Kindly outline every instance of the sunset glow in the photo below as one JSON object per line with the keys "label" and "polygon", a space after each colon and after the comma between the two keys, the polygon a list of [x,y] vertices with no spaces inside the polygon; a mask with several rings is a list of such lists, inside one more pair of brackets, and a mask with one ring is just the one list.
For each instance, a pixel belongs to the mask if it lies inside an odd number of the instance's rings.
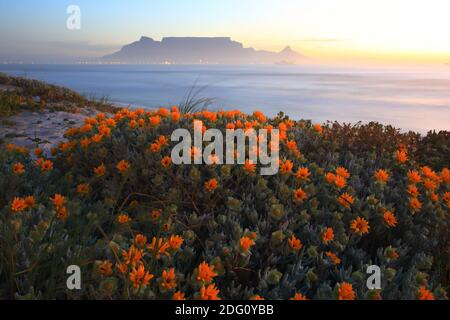
{"label": "sunset glow", "polygon": [[450,2],[446,0],[313,0],[248,0],[244,1],[232,0],[224,2],[210,1],[172,1],[166,3],[151,1],[133,1],[133,7],[126,1],[76,1],[82,12],[83,22],[81,30],[72,33],[64,28],[65,9],[69,3],[49,0],[38,2],[27,0],[20,4],[1,2],[0,7],[0,29],[9,31],[0,33],[0,42],[5,49],[3,53],[7,58],[25,50],[32,50],[39,54],[56,53],[89,56],[102,55],[138,39],[143,35],[158,39],[167,36],[228,36],[246,46],[258,49],[279,50],[288,45],[314,60],[344,61],[446,63],[450,62],[450,20],[448,16],[450,9]]}

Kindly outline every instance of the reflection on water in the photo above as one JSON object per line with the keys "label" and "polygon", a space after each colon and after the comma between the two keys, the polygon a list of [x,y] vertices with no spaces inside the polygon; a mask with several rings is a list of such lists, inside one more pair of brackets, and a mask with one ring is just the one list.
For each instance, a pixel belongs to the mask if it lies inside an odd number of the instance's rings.
{"label": "reflection on water", "polygon": [[194,85],[202,90],[199,95],[216,98],[215,108],[233,109],[238,108],[246,112],[259,109],[271,116],[282,110],[291,117],[311,119],[316,122],[335,120],[342,122],[375,121],[394,125],[405,130],[409,129],[425,132],[430,129],[443,130],[450,130],[450,67],[432,70],[357,69],[310,66],[214,66],[198,65],[194,66],[92,65],[0,65],[0,70],[8,73],[35,78],[70,88],[89,95],[108,96],[110,100],[120,103],[149,107],[178,104]]}

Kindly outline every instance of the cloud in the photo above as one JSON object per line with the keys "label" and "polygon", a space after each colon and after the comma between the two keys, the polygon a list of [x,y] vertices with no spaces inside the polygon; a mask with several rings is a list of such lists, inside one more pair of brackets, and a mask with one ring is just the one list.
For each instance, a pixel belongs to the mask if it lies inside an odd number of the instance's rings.
{"label": "cloud", "polygon": [[65,41],[46,41],[46,47],[50,49],[54,49],[59,51],[76,52],[83,54],[103,54],[115,51],[121,47],[121,45],[99,44],[92,43],[88,41],[73,41],[69,42]]}
{"label": "cloud", "polygon": [[73,62],[92,58],[96,58],[115,51],[122,46],[118,45],[104,44],[98,44],[87,41],[8,41],[4,47],[2,42],[0,42],[0,62],[4,61],[13,62],[58,63]]}
{"label": "cloud", "polygon": [[335,38],[307,38],[309,39],[304,39],[300,41],[307,42],[341,42],[346,40]]}

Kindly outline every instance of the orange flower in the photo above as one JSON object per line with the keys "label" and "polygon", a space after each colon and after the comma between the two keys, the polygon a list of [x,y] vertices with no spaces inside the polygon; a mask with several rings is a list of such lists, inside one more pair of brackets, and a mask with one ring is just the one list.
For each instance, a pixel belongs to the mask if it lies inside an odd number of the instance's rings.
{"label": "orange flower", "polygon": [[323,233],[322,236],[322,241],[326,244],[330,243],[329,242],[334,240],[334,232],[332,228],[328,227],[327,227]]}
{"label": "orange flower", "polygon": [[54,198],[50,197],[50,199],[55,207],[62,207],[64,205],[65,201],[65,197],[59,194],[56,194],[52,197]]}
{"label": "orange flower", "polygon": [[145,254],[143,250],[144,249],[139,249],[137,248],[133,245],[131,245],[128,251],[124,250],[122,250],[122,257],[124,261],[125,264],[127,265],[131,264],[132,267],[134,267],[139,263],[140,263],[142,259]]}
{"label": "orange flower", "polygon": [[292,151],[297,149],[297,145],[295,141],[291,140],[290,140],[286,142],[286,147],[289,148],[287,149]]}
{"label": "orange flower", "polygon": [[90,138],[83,138],[80,143],[80,144],[83,149],[87,149],[89,146],[91,142],[89,139]]}
{"label": "orange flower", "polygon": [[306,192],[301,188],[300,188],[293,191],[293,196],[296,202],[302,202],[308,198],[308,196]]}
{"label": "orange flower", "polygon": [[383,215],[383,217],[386,223],[389,227],[394,227],[398,224],[396,216],[390,211],[388,210],[386,210]]}
{"label": "orange flower", "polygon": [[245,159],[245,163],[243,167],[245,172],[252,173],[256,172],[255,171],[255,169],[256,165],[254,164],[253,164],[252,160],[247,159],[246,161]]}
{"label": "orange flower", "polygon": [[346,168],[342,167],[338,167],[335,171],[337,175],[343,178],[348,179],[350,176],[350,174]]}
{"label": "orange flower", "polygon": [[34,150],[34,154],[38,157],[41,156],[43,152],[41,148],[37,147],[39,148],[35,148]]}
{"label": "orange flower", "polygon": [[78,130],[82,133],[85,133],[90,132],[93,128],[94,127],[90,124],[88,123],[84,125]]}
{"label": "orange flower", "polygon": [[161,121],[159,116],[153,116],[149,118],[149,119],[151,126],[156,127],[158,124],[159,126],[160,121]]}
{"label": "orange flower", "polygon": [[229,130],[235,129],[235,125],[232,123],[227,123],[226,128],[227,129],[231,129]]}
{"label": "orange flower", "polygon": [[181,116],[182,115],[178,112],[172,112],[171,114],[171,118],[173,122],[178,122],[180,120]]}
{"label": "orange flower", "polygon": [[154,153],[159,152],[161,148],[161,145],[157,142],[155,142],[151,144],[150,147],[150,151]]}
{"label": "orange flower", "polygon": [[158,112],[158,114],[162,117],[167,117],[169,114],[169,110],[165,108],[159,108],[157,112]]}
{"label": "orange flower", "polygon": [[351,284],[346,282],[342,282],[339,286],[338,291],[338,299],[341,300],[354,300],[356,297],[356,295]]}
{"label": "orange flower", "polygon": [[417,187],[414,185],[409,185],[407,189],[407,193],[411,196],[413,197],[417,197],[419,195],[419,191]]}
{"label": "orange flower", "polygon": [[127,272],[128,268],[128,265],[125,263],[116,263],[116,268],[117,268],[119,272],[123,274]]}
{"label": "orange flower", "polygon": [[367,234],[369,231],[370,227],[368,222],[366,219],[359,217],[355,218],[357,219],[352,220],[350,224],[350,229],[351,227],[352,231],[360,235]]}
{"label": "orange flower", "polygon": [[204,186],[206,187],[204,188],[210,192],[214,191],[217,188],[218,184],[217,180],[214,178],[212,179],[211,179],[205,182]]}
{"label": "orange flower", "polygon": [[259,295],[254,295],[248,300],[256,300],[254,301],[261,300],[265,300],[264,298]]}
{"label": "orange flower", "polygon": [[49,160],[44,160],[41,165],[41,170],[44,171],[51,171],[53,168],[53,162]]}
{"label": "orange flower", "polygon": [[380,169],[376,171],[374,175],[375,179],[380,182],[385,183],[387,182],[389,178],[389,175],[386,170]]}
{"label": "orange flower", "polygon": [[330,259],[334,265],[339,265],[341,262],[341,260],[337,255],[330,251],[328,251],[325,253],[328,258],[330,258]]}
{"label": "orange flower", "polygon": [[109,127],[115,127],[116,125],[116,121],[112,118],[108,118],[105,122],[105,124]]}
{"label": "orange flower", "polygon": [[171,164],[172,162],[170,157],[169,156],[165,156],[163,159],[162,157],[161,164],[164,168],[168,168]]}
{"label": "orange flower", "polygon": [[79,184],[77,187],[77,193],[82,194],[87,194],[89,192],[90,188],[89,184]]}
{"label": "orange flower", "polygon": [[331,173],[327,173],[325,177],[328,183],[330,183],[330,184],[335,182],[336,178],[336,175],[330,172]]}
{"label": "orange flower", "polygon": [[76,135],[78,133],[78,129],[76,128],[70,128],[63,134],[68,137]]}
{"label": "orange flower", "polygon": [[217,274],[214,270],[214,266],[209,266],[209,264],[205,261],[201,263],[200,264],[197,269],[197,280],[207,284],[212,282],[213,278],[217,276]]}
{"label": "orange flower", "polygon": [[447,192],[446,191],[442,197],[443,202],[447,204],[448,207],[450,207],[450,191]]}
{"label": "orange flower", "polygon": [[163,282],[161,284],[162,287],[168,290],[170,290],[174,289],[177,285],[175,280],[176,280],[175,270],[173,267],[168,270],[163,270],[162,275]]}
{"label": "orange flower", "polygon": [[106,171],[106,168],[104,164],[101,164],[101,165],[95,168],[94,169],[94,173],[97,177],[101,177],[105,175]]}
{"label": "orange flower", "polygon": [[26,209],[27,207],[27,205],[24,199],[21,198],[15,197],[12,202],[11,205],[11,210],[14,212],[20,212]]}
{"label": "orange flower", "polygon": [[216,154],[212,154],[208,156],[208,163],[211,164],[219,164],[220,160],[219,156]]}
{"label": "orange flower", "polygon": [[197,159],[198,158],[202,159],[201,158],[202,154],[201,155],[201,150],[198,148],[194,146],[193,146],[190,151],[191,152],[191,156]]}
{"label": "orange flower", "polygon": [[145,120],[143,119],[139,119],[138,122],[139,127],[144,128],[145,126]]}
{"label": "orange flower", "polygon": [[420,211],[421,207],[422,207],[422,203],[416,198],[414,197],[410,199],[409,205],[411,209],[414,213],[418,211]]}
{"label": "orange flower", "polygon": [[421,181],[421,177],[418,171],[412,170],[410,170],[407,175],[410,183],[413,184],[419,183]]}
{"label": "orange flower", "polygon": [[426,166],[423,166],[421,169],[423,175],[428,178],[434,181],[438,181],[439,179],[439,178],[435,171],[433,171],[430,167]]}
{"label": "orange flower", "polygon": [[422,286],[418,288],[418,299],[421,300],[435,300],[435,298],[432,292],[427,289],[426,287]]}
{"label": "orange flower", "polygon": [[25,167],[22,163],[18,162],[19,163],[15,163],[12,167],[12,170],[14,174],[21,175],[25,172]]}
{"label": "orange flower", "polygon": [[149,282],[154,276],[147,271],[146,272],[144,266],[142,263],[137,269],[133,268],[130,274],[130,280],[135,288],[139,288],[142,286],[146,286],[150,283]]}
{"label": "orange flower", "polygon": [[119,214],[119,217],[118,215],[117,220],[119,224],[123,224],[127,223],[131,221],[131,219],[128,215],[124,214]]}
{"label": "orange flower", "polygon": [[293,297],[288,300],[293,300],[304,301],[309,300],[306,296],[300,293],[295,293]]}
{"label": "orange flower", "polygon": [[95,134],[97,135],[92,136],[91,141],[95,143],[97,143],[101,142],[101,141],[103,138],[104,137],[100,134]]}
{"label": "orange flower", "polygon": [[154,220],[160,219],[159,218],[161,215],[161,211],[159,210],[152,210],[151,213],[151,218]]}
{"label": "orange flower", "polygon": [[36,204],[36,200],[34,196],[28,196],[24,198],[24,200],[28,208],[31,208],[35,206]]}
{"label": "orange flower", "polygon": [[210,284],[208,287],[202,286],[201,289],[200,294],[201,300],[219,300],[221,299],[217,296],[220,292],[220,290],[218,290],[214,284]]}
{"label": "orange flower", "polygon": [[168,243],[171,249],[176,250],[178,250],[181,246],[184,241],[184,240],[181,236],[177,235],[171,235],[169,239]]}
{"label": "orange flower", "polygon": [[85,121],[85,123],[93,125],[96,125],[98,123],[97,119],[93,118],[86,118]]}
{"label": "orange flower", "polygon": [[389,247],[386,253],[387,257],[392,260],[397,260],[399,258],[399,254],[397,252],[395,248],[393,248]]}
{"label": "orange flower", "polygon": [[161,146],[166,145],[168,141],[166,137],[164,135],[160,135],[157,140],[157,141]]}
{"label": "orange flower", "polygon": [[96,115],[97,120],[100,121],[101,121],[105,120],[106,116],[104,113],[100,113]]}
{"label": "orange flower", "polygon": [[300,167],[295,174],[296,178],[300,180],[301,181],[305,181],[309,180],[310,173],[308,168],[304,167]]}
{"label": "orange flower", "polygon": [[136,128],[138,124],[137,121],[133,120],[132,119],[129,123],[129,127],[133,129],[134,129]]}
{"label": "orange flower", "polygon": [[432,200],[430,201],[436,202],[440,199],[439,198],[438,196],[435,192],[431,192],[430,194],[429,192],[429,198]]}
{"label": "orange flower", "polygon": [[104,260],[98,267],[98,269],[101,274],[105,276],[109,276],[112,275],[112,263],[108,260]]}
{"label": "orange flower", "polygon": [[68,217],[68,213],[67,208],[63,206],[64,207],[57,207],[56,213],[56,217],[59,219],[63,220],[67,218]]}
{"label": "orange flower", "polygon": [[121,160],[117,165],[116,167],[117,169],[120,173],[124,173],[128,171],[130,167],[130,164],[125,160]]}
{"label": "orange flower", "polygon": [[135,237],[134,241],[136,245],[136,246],[141,247],[143,247],[147,242],[147,237],[145,235],[141,234],[137,234]]}
{"label": "orange flower", "polygon": [[288,238],[288,243],[290,248],[295,251],[300,251],[303,246],[302,242],[294,235],[293,234],[289,240]]}
{"label": "orange flower", "polygon": [[105,126],[99,126],[98,130],[100,135],[102,136],[109,137],[111,132],[111,129],[109,127]]}
{"label": "orange flower", "polygon": [[435,182],[430,179],[425,179],[423,183],[424,188],[431,191],[435,190],[438,186]]}
{"label": "orange flower", "polygon": [[185,295],[183,292],[179,291],[177,292],[175,292],[172,297],[172,300],[186,300]]}
{"label": "orange flower", "polygon": [[344,177],[337,175],[335,178],[334,182],[337,187],[340,188],[340,189],[345,187],[347,183],[346,179]]}
{"label": "orange flower", "polygon": [[408,156],[406,151],[404,150],[398,150],[397,152],[396,150],[395,156],[396,160],[400,163],[406,163],[404,162],[408,161]]}
{"label": "orange flower", "polygon": [[246,236],[245,236],[240,239],[240,247],[243,251],[247,251],[256,243],[253,240]]}
{"label": "orange flower", "polygon": [[440,175],[442,181],[447,184],[450,184],[450,170],[447,168],[443,168]]}
{"label": "orange flower", "polygon": [[153,237],[152,241],[147,247],[149,250],[150,251],[156,254],[156,258],[159,259],[160,259],[161,255],[169,256],[169,254],[170,253],[166,252],[169,247],[169,242],[165,241],[161,238],[157,239],[156,237]]}
{"label": "orange flower", "polygon": [[315,132],[320,133],[318,134],[322,134],[323,133],[323,129],[321,125],[319,124],[314,124],[313,128]]}
{"label": "orange flower", "polygon": [[350,194],[346,193],[344,193],[338,198],[338,202],[343,206],[346,208],[348,208],[354,203],[354,199]]}
{"label": "orange flower", "polygon": [[281,162],[280,160],[280,169],[282,173],[286,174],[291,172],[293,167],[293,164],[291,160],[286,160],[285,162]]}
{"label": "orange flower", "polygon": [[16,163],[12,166],[12,170],[15,174],[20,175],[24,173],[25,171],[25,167],[22,163],[18,162]]}
{"label": "orange flower", "polygon": [[261,111],[257,110],[253,113],[253,115],[258,121],[262,123],[266,122],[266,117]]}

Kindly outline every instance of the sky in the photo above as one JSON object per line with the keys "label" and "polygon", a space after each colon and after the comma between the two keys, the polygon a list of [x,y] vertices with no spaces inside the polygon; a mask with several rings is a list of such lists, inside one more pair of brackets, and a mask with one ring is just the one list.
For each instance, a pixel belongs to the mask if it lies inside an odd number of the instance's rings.
{"label": "sky", "polygon": [[[116,51],[123,45],[137,40],[144,35],[158,40],[167,36],[227,36],[247,47],[278,51],[288,45],[314,61],[345,62],[355,62],[434,63],[439,64],[450,63],[450,0],[220,0],[70,0],[31,0],[9,1],[0,1],[0,61],[15,60],[25,60],[45,58],[56,62],[81,57],[97,57]],[[65,24],[69,16],[66,11],[69,5],[77,5],[81,11],[81,25],[79,30],[68,30]]]}

